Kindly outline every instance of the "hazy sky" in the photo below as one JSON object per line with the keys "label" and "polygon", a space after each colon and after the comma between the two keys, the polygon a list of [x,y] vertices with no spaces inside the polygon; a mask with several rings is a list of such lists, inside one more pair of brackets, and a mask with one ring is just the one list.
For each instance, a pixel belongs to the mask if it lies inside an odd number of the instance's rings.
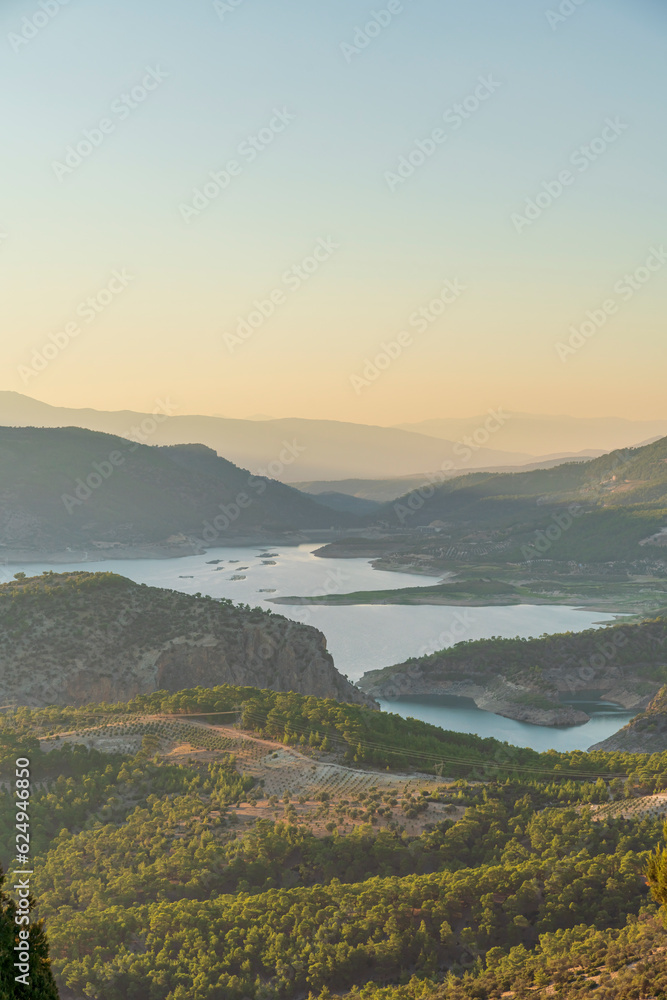
{"label": "hazy sky", "polygon": [[0,257],[4,376],[2,385],[54,404],[145,410],[167,395],[186,413],[322,417],[382,424],[480,412],[494,406],[537,412],[664,418],[667,262],[665,89],[667,16],[658,0],[419,0],[161,1],[3,0],[0,24],[3,135]]}

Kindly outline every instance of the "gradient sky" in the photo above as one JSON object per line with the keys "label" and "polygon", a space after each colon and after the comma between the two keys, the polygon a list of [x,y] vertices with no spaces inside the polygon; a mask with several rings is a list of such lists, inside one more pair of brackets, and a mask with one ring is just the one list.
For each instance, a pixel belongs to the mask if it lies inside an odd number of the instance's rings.
{"label": "gradient sky", "polygon": [[[667,239],[665,102],[667,18],[662,4],[648,0],[585,0],[580,4],[531,0],[404,0],[401,11],[357,54],[341,49],[387,0],[243,1],[219,12],[212,2],[69,0],[25,45],[13,38],[41,8],[36,0],[4,0],[0,17],[3,134],[0,260],[4,387],[59,405],[146,410],[166,395],[185,413],[319,417],[383,424],[476,413],[495,406],[534,412],[664,418],[666,262],[627,301],[613,286]],[[464,283],[467,290],[371,383],[357,392],[350,381],[448,280]],[[226,190],[187,224],[179,208],[230,158],[243,165]],[[448,139],[394,192],[385,178],[421,139],[440,126]],[[233,352],[223,337],[276,287],[286,294],[273,315]],[[53,164],[106,116],[115,129],[71,174],[58,179]],[[566,168],[575,179],[533,223],[517,232],[511,218]],[[610,297],[618,308],[601,329],[562,361],[555,347]],[[298,290],[288,289],[280,276],[307,256],[321,237],[341,245]],[[251,164],[237,153],[240,142],[268,125],[277,107],[296,117]],[[442,115],[490,75],[501,86],[456,130]],[[105,288],[114,269],[134,278],[90,324],[77,315],[78,304]],[[599,137],[608,118],[628,126],[584,172],[569,162],[572,152]],[[150,66],[169,75],[124,121],[111,109],[114,102],[141,82]],[[75,320],[81,332],[34,376],[25,371],[53,334]],[[574,12],[551,24],[546,13],[560,8]]]}

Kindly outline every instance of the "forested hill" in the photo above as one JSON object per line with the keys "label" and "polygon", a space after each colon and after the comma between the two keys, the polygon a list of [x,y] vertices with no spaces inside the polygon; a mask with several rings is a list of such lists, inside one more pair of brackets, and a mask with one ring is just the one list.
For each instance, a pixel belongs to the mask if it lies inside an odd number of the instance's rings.
{"label": "forested hill", "polygon": [[138,584],[112,573],[51,573],[0,585],[0,646],[3,652],[0,673],[0,705],[84,704],[93,701],[121,701],[140,693],[225,683],[250,684],[373,705],[372,701],[335,669],[324,635],[316,629],[257,608]]}
{"label": "forested hill", "polygon": [[[361,679],[360,686],[375,697],[396,697],[402,694],[461,694],[474,698],[478,705],[511,717],[524,718],[526,712],[544,712],[562,710],[561,697],[593,689],[629,708],[641,709],[667,680],[667,618],[660,617],[633,624],[621,624],[575,633],[548,635],[537,638],[493,638],[460,642],[452,647],[379,670],[369,671]],[[667,739],[660,748],[667,749]]]}
{"label": "forested hill", "polygon": [[[53,969],[64,1000],[145,998],[171,1000],[331,1000],[332,996],[369,1000],[486,1000],[598,996],[603,1000],[664,998],[667,937],[655,903],[667,898],[666,861],[660,853],[667,755],[533,753],[354,706],[278,692],[222,687],[143,696],[126,705],[22,710],[1,717],[0,741],[0,859],[15,854],[14,797],[7,784],[17,757],[30,756],[33,782],[30,800],[31,885],[39,915],[45,919]],[[431,775],[405,773],[410,761],[431,769]],[[448,768],[440,778],[432,774],[437,759]],[[452,781],[456,769],[471,778]]]}
{"label": "forested hill", "polygon": [[[75,428],[4,428],[0,428],[0,544],[4,549],[49,552],[85,547],[100,551],[117,546],[130,546],[171,543],[218,544],[249,534],[275,536],[301,529],[323,529],[357,523],[353,515],[327,509],[301,493],[271,478],[255,476],[220,457],[211,449],[198,444],[156,448],[107,434]],[[298,443],[286,441],[269,476],[293,459]]]}
{"label": "forested hill", "polygon": [[[424,523],[427,516],[434,517],[443,512],[443,505],[455,510],[466,502],[475,501],[488,509],[488,517],[492,517],[493,501],[499,504],[512,499],[518,503],[539,498],[544,502],[567,502],[575,500],[601,506],[657,505],[661,510],[667,503],[667,436],[646,446],[618,450],[586,462],[566,462],[555,467],[524,472],[492,473],[472,473],[452,479],[438,485],[436,480],[434,496],[425,499],[424,505],[415,514],[415,523]],[[377,516],[390,515],[394,503],[407,503],[412,492],[380,508]]]}
{"label": "forested hill", "polygon": [[[495,543],[505,560],[526,559],[528,555],[520,546],[535,542],[534,531],[556,525],[547,545],[549,560],[607,561],[648,557],[663,540],[655,537],[667,526],[667,437],[653,443],[639,448],[619,450],[588,462],[563,464],[549,469],[512,473],[474,473],[439,483],[436,475],[432,486],[416,490],[381,507],[372,517],[374,521],[393,526],[412,528],[438,523],[456,539],[465,528]],[[534,558],[544,557],[545,549],[534,552]],[[643,552],[640,543],[648,546]]]}

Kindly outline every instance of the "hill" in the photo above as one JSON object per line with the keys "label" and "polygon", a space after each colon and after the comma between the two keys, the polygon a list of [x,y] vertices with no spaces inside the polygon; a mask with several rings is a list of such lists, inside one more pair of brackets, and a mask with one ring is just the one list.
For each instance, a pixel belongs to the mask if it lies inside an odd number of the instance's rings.
{"label": "hill", "polygon": [[667,525],[667,437],[658,441],[640,448],[617,451],[587,462],[562,464],[553,468],[511,473],[474,473],[412,491],[379,509],[373,520],[389,529],[433,528],[450,540],[448,547],[481,547],[504,562],[544,559],[585,563],[660,559],[665,539],[661,533]]}
{"label": "hill", "polygon": [[372,705],[372,701],[336,670],[324,636],[316,629],[249,606],[140,585],[113,573],[49,573],[37,577],[17,579],[0,587],[0,705],[79,705],[94,701],[118,701],[159,689],[174,691],[198,685],[209,686],[222,683],[249,684]]}
{"label": "hill", "polygon": [[204,545],[242,537],[270,540],[304,529],[327,529],[355,524],[354,516],[326,508],[292,488],[269,478],[255,477],[200,444],[165,447],[131,444],[122,438],[72,427],[52,429],[0,427],[0,550],[6,557],[15,551],[25,558],[83,548],[112,549],[142,546],[164,546],[166,550],[199,551]]}
{"label": "hill", "polygon": [[[439,482],[455,478],[462,473],[452,464],[451,470],[385,479],[349,479],[337,481],[316,481],[294,482],[290,484],[305,493],[315,496],[332,492],[373,501],[379,504],[396,499],[411,490],[417,490],[421,487],[430,485],[434,480]],[[471,470],[483,472],[513,472],[549,468],[563,464],[567,461],[589,461],[591,457],[599,457],[603,452],[594,455],[578,456],[567,455],[556,458],[547,458],[519,464],[506,465],[495,463],[488,467],[471,466]]]}
{"label": "hill", "polygon": [[574,633],[543,636],[536,639],[487,639],[462,642],[424,657],[412,658],[400,664],[365,673],[358,684],[368,693],[383,699],[408,695],[455,695],[472,698],[479,707],[507,717],[544,725],[575,724],[589,720],[586,714],[563,703],[561,697],[573,697],[579,692],[597,692],[629,709],[642,709],[667,679],[667,619],[660,618],[635,624],[616,625]]}
{"label": "hill", "polygon": [[318,503],[333,510],[337,510],[361,516],[366,515],[375,511],[382,505],[378,502],[337,491],[323,492],[311,494]]}

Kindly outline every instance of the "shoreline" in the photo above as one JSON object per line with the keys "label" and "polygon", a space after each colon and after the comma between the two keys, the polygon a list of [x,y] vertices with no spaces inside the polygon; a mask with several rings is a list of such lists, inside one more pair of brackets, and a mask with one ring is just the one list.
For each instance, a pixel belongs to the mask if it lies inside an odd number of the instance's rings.
{"label": "shoreline", "polygon": [[620,608],[616,602],[612,605],[591,599],[589,603],[585,598],[572,601],[565,599],[531,597],[527,595],[514,600],[472,598],[468,599],[458,599],[446,597],[428,596],[397,600],[388,598],[368,599],[323,598],[293,597],[288,596],[269,599],[267,603],[279,604],[285,606],[431,606],[476,607],[555,606],[565,607],[570,609],[617,615],[621,620],[638,613]]}
{"label": "shoreline", "polygon": [[312,537],[308,531],[291,533],[287,535],[273,534],[251,534],[207,542],[199,539],[189,538],[173,543],[161,542],[132,545],[109,543],[98,545],[91,542],[90,547],[41,550],[16,548],[0,545],[0,565],[5,567],[38,564],[43,564],[56,566],[67,563],[79,563],[83,565],[88,563],[118,560],[165,559],[182,558],[206,554],[217,549],[240,548],[251,546],[282,546],[294,548],[304,544],[319,544],[324,540],[322,531],[317,532],[317,537]]}

